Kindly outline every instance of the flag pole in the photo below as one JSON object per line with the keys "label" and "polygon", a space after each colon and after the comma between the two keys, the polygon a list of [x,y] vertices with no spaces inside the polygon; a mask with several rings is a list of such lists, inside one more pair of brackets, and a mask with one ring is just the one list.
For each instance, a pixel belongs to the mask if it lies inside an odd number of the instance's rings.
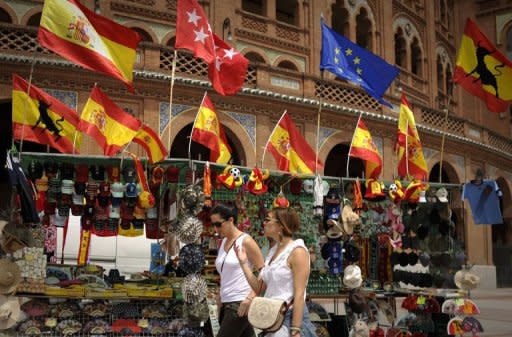
{"label": "flag pole", "polygon": [[[408,118],[406,123],[405,142],[405,151],[406,167],[406,171],[407,179],[409,179],[409,170],[408,145],[408,136],[409,130],[408,128],[409,120]],[[412,109],[411,110],[412,112]]]}
{"label": "flag pole", "polygon": [[173,91],[175,80],[175,76],[176,66],[178,54],[176,49],[174,49],[174,55],[172,64],[171,77],[171,81],[169,97],[169,119],[167,128],[168,130],[168,140],[167,140],[169,155],[170,157],[171,145],[171,133],[172,115],[173,95]]}
{"label": "flag pole", "polygon": [[[25,100],[23,114],[23,125],[21,135],[20,146],[20,150],[18,155],[18,159],[22,158],[21,157],[21,154],[23,150],[24,132],[26,126],[26,122],[27,108],[28,100],[30,100],[30,93],[34,68],[36,62],[36,58],[34,55],[31,65],[29,76],[27,91],[27,100]],[[12,144],[14,147],[14,136],[12,140]]]}
{"label": "flag pole", "polygon": [[[315,175],[319,174],[318,173],[318,165],[319,145],[319,139],[321,115],[322,108],[323,102],[322,97],[323,99],[323,90],[321,90],[320,93],[319,101],[319,105],[317,117],[317,121],[316,142],[315,163]],[[324,72],[322,69],[321,73],[321,77],[320,82],[322,87],[323,83]]]}
{"label": "flag pole", "polygon": [[202,107],[207,94],[207,91],[205,91],[202,100],[195,117],[193,125],[191,131],[189,139],[188,152],[188,156],[189,164],[191,164],[191,149],[192,137],[195,125],[197,121],[201,107]]}
{"label": "flag pole", "polygon": [[360,120],[361,120],[363,111],[361,109],[356,125],[350,145],[347,158],[346,172],[346,176],[348,179],[349,175],[349,171],[350,155],[353,144],[354,139]]}
{"label": "flag pole", "polygon": [[446,134],[446,130],[448,121],[449,109],[451,102],[451,94],[448,98],[448,101],[447,106],[445,109],[445,113],[443,125],[442,136],[440,153],[439,172],[439,183],[443,182],[442,181],[442,173],[443,161],[444,149]]}
{"label": "flag pole", "polygon": [[264,159],[266,154],[267,148],[271,138],[274,133],[279,125],[282,119],[283,119],[287,112],[285,109],[282,115],[276,124],[267,141],[264,148],[261,163],[261,167],[263,168]]}

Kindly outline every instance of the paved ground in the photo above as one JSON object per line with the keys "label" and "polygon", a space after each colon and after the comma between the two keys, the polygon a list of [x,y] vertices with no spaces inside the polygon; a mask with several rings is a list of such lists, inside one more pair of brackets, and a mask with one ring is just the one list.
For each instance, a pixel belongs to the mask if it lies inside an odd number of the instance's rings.
{"label": "paved ground", "polygon": [[471,294],[471,298],[476,302],[480,309],[481,314],[477,317],[482,324],[485,332],[480,334],[480,337],[512,337],[512,288],[500,289],[480,289],[474,290]]}

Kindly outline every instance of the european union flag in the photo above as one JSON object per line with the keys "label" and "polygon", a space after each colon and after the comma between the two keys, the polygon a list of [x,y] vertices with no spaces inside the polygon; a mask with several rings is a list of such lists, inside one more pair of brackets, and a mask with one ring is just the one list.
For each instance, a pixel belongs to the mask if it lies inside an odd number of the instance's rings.
{"label": "european union flag", "polygon": [[360,85],[367,93],[383,104],[392,107],[391,104],[383,100],[382,96],[394,79],[398,76],[399,72],[398,68],[388,63],[378,56],[352,42],[328,27],[322,19],[322,44],[320,69],[329,71],[342,78]]}

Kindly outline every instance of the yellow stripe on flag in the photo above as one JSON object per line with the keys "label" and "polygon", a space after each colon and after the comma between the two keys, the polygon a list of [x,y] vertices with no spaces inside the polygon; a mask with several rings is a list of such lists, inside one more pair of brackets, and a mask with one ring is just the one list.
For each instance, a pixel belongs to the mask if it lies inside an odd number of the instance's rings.
{"label": "yellow stripe on flag", "polygon": [[313,172],[304,162],[297,153],[290,143],[290,136],[288,131],[279,125],[277,125],[270,139],[270,142],[274,149],[284,158],[289,161],[288,171],[293,174],[312,174]]}

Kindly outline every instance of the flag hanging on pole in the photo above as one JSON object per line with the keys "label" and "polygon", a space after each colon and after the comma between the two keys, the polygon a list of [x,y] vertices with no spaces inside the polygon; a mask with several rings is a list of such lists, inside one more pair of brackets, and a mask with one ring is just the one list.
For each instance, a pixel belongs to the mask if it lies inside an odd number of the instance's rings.
{"label": "flag hanging on pole", "polygon": [[77,113],[66,105],[34,85],[30,84],[30,91],[29,95],[27,94],[29,85],[24,79],[13,73],[12,110],[13,138],[19,140],[24,140],[34,142],[41,144],[48,145],[62,153],[78,153],[83,135],[78,130],[79,123],[80,119]]}
{"label": "flag hanging on pole", "polygon": [[215,163],[226,164],[231,160],[231,149],[229,146],[221,124],[215,111],[215,107],[206,93],[197,114],[192,131],[191,140],[199,143],[210,149],[210,161]]}
{"label": "flag hanging on pole", "polygon": [[77,0],[45,0],[38,35],[38,41],[42,46],[75,63],[87,69],[105,74],[118,79],[125,83],[133,93],[133,69],[136,58],[136,49],[141,38],[137,32],[95,13],[84,6]]}
{"label": "flag hanging on pole", "polygon": [[[279,170],[287,171],[293,174],[313,174],[315,171],[315,164],[316,156],[315,152],[300,133],[288,113],[285,111],[270,136],[265,149],[272,153],[277,163]],[[318,168],[322,168],[323,164],[319,161],[317,161]]]}
{"label": "flag hanging on pole", "polygon": [[92,90],[91,94],[82,111],[80,123],[80,130],[95,139],[103,149],[106,156],[112,156],[117,154],[121,149],[132,141],[137,134],[141,126],[141,122],[136,118],[124,111],[112,102],[96,85]]}
{"label": "flag hanging on pole", "polygon": [[413,113],[405,96],[406,95],[402,95],[398,127],[398,131],[396,149],[396,153],[398,157],[398,175],[405,178],[412,177],[419,180],[426,180],[428,177],[428,168],[423,153],[422,146],[416,126]]}
{"label": "flag hanging on pole", "polygon": [[454,83],[458,84],[471,94],[480,98],[486,103],[488,109],[493,112],[500,112],[507,111],[508,107],[512,102],[512,62],[503,55],[479,29],[477,25],[468,18],[466,24],[459,51],[453,79]]}
{"label": "flag hanging on pole", "polygon": [[150,164],[153,164],[162,161],[167,156],[167,151],[160,138],[155,131],[148,126],[143,124],[133,139],[134,142],[142,146],[145,150],[148,155]]}
{"label": "flag hanging on pole", "polygon": [[370,95],[382,104],[391,107],[382,97],[394,79],[398,76],[399,72],[398,68],[388,63],[382,58],[359,46],[343,36],[328,27],[323,20],[321,20],[322,36],[322,43],[320,69],[329,71],[339,77],[358,85],[362,88]]}
{"label": "flag hanging on pole", "polygon": [[361,118],[359,119],[353,137],[349,155],[355,157],[365,160],[365,177],[368,179],[378,179],[382,171],[382,159],[377,147],[376,146],[369,131]]}

